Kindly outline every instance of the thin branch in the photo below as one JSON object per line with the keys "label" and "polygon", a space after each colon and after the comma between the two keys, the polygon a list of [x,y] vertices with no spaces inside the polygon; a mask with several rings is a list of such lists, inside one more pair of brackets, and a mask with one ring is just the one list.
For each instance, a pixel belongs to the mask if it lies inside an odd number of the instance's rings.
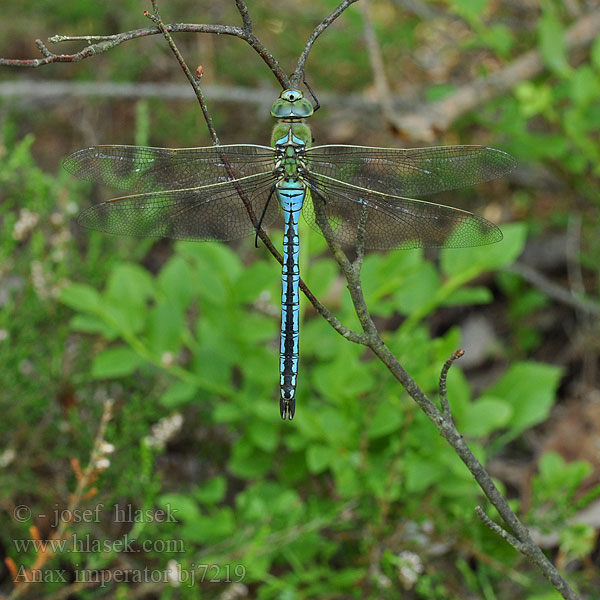
{"label": "thin branch", "polygon": [[458,348],[445,363],[440,374],[439,385],[439,392],[441,405],[444,416],[451,419],[451,412],[447,396],[447,374],[454,361],[460,358],[464,355],[464,350]]}
{"label": "thin branch", "polygon": [[253,27],[252,26],[252,21],[245,3],[244,0],[236,0],[236,5],[241,16],[243,24],[244,29],[248,32],[252,32]]}
{"label": "thin branch", "polygon": [[577,310],[600,317],[600,303],[585,296],[577,296],[572,293],[566,288],[555,283],[537,270],[530,266],[521,262],[517,262],[503,270],[518,275],[531,284],[538,288],[541,292],[558,301]]}
{"label": "thin branch", "polygon": [[389,86],[385,73],[385,68],[380,46],[376,35],[371,17],[371,6],[369,0],[364,0],[362,7],[362,11],[364,30],[365,43],[368,52],[373,73],[377,97],[383,117],[390,122],[394,121],[396,117],[394,113]]}
{"label": "thin branch", "polygon": [[[69,54],[58,54],[51,52],[43,42],[39,39],[35,42],[43,57],[35,59],[12,59],[0,58],[0,66],[7,66],[36,68],[48,64],[58,62],[78,62],[82,60],[105,52],[120,44],[130,40],[162,33],[159,27],[150,27],[125,32],[109,36],[72,36],[56,35],[48,39],[53,43],[57,43],[99,39],[103,41],[89,45],[77,53]],[[244,23],[244,27],[208,24],[168,24],[163,27],[170,33],[186,32],[191,33],[203,33],[234,36],[246,41],[260,56],[283,87],[289,87],[289,79],[271,53],[268,52],[262,43]]]}
{"label": "thin branch", "polygon": [[368,339],[366,344],[378,358],[382,361],[411,397],[425,413],[465,464],[485,494],[509,527],[521,545],[520,550],[527,558],[533,562],[561,595],[567,600],[580,600],[578,595],[574,592],[556,568],[532,539],[527,529],[520,521],[498,489],[490,476],[472,452],[457,429],[450,414],[446,415],[440,411],[415,382],[386,345],[379,334],[366,305],[359,273],[347,268],[347,260],[341,259],[337,251],[334,255],[347,279],[350,293],[355,310]]}
{"label": "thin branch", "polygon": [[475,510],[480,519],[494,532],[505,540],[519,552],[524,553],[524,546],[513,536],[503,528],[489,518],[480,506],[476,506]]}
{"label": "thin branch", "polygon": [[[394,126],[413,139],[432,140],[438,132],[447,130],[454,121],[492,99],[508,92],[522,81],[533,79],[544,71],[545,66],[539,50],[531,50],[518,57],[505,67],[487,76],[462,86],[442,100],[424,105],[413,112],[397,116],[393,121]],[[600,10],[590,12],[578,20],[565,32],[565,43],[568,51],[588,46],[598,37],[600,30]]]}
{"label": "thin branch", "polygon": [[305,67],[306,61],[311,50],[317,38],[353,3],[357,2],[359,0],[344,0],[337,8],[316,27],[305,44],[301,54],[294,73],[290,79],[290,85],[293,87],[297,87],[304,77]]}

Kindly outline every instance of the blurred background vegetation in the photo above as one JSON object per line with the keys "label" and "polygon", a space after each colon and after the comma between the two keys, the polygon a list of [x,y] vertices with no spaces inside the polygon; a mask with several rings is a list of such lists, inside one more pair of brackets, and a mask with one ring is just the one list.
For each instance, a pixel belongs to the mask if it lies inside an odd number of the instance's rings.
{"label": "blurred background vegetation", "polygon": [[[366,352],[342,339],[306,304],[302,304],[301,358],[296,419],[285,424],[277,412],[280,266],[250,239],[228,245],[125,239],[79,229],[73,223],[77,211],[109,195],[111,191],[78,183],[60,169],[61,157],[83,146],[111,143],[182,147],[211,144],[198,107],[162,37],[149,35],[77,64],[52,64],[39,69],[0,68],[0,463],[0,593],[14,598],[14,569],[43,565],[45,574],[62,569],[65,579],[16,587],[24,598],[260,598],[553,599],[559,596],[515,551],[481,524],[473,509],[478,503],[495,516],[468,472],[388,372]],[[458,346],[468,353],[449,373],[449,396],[458,426],[538,541],[584,598],[598,598],[600,430],[599,356],[600,38],[569,49],[564,32],[577,23],[599,22],[597,1],[373,0],[371,15],[398,124],[490,74],[504,71],[529,52],[542,61],[538,74],[510,84],[427,138],[388,125],[379,108],[360,1],[318,39],[307,64],[307,77],[324,106],[311,121],[316,142],[402,147],[462,143],[487,144],[513,153],[520,168],[502,180],[435,199],[473,209],[502,226],[506,240],[492,247],[427,253],[412,251],[368,254],[363,271],[368,304],[388,344],[421,387],[435,398],[440,367]],[[175,38],[191,67],[202,63],[210,108],[222,143],[268,143],[272,123],[268,108],[279,90],[270,72],[249,46],[234,37],[180,34]],[[0,57],[37,58],[34,39],[57,35],[109,34],[148,26],[144,2],[42,1],[2,4]],[[336,1],[267,0],[249,5],[256,33],[289,73],[312,29],[337,5]],[[347,324],[358,328],[344,284],[322,238],[303,229],[302,273],[313,292]],[[49,554],[14,542],[53,535],[53,513],[74,503],[79,509],[101,507],[100,518],[63,525],[64,532],[91,545]],[[165,22],[240,24],[234,2],[176,0],[161,7]],[[107,578],[147,568],[156,579],[118,584],[77,581],[83,568]],[[114,517],[114,505],[136,511],[175,510],[176,522]],[[130,82],[138,86],[131,96],[111,84]],[[82,44],[51,46],[58,52],[78,51]],[[32,509],[28,518],[15,518],[18,505]],[[109,424],[94,445],[102,414]],[[91,96],[76,85],[97,82]],[[50,93],[57,81],[66,85],[58,95]],[[30,90],[10,95],[16,82]],[[126,552],[117,543],[134,540]]]}

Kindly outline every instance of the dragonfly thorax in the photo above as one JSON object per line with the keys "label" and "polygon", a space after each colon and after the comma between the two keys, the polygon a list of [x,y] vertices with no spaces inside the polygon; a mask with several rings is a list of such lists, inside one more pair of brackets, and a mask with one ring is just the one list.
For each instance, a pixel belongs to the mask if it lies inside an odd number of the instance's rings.
{"label": "dragonfly thorax", "polygon": [[294,125],[288,124],[287,134],[273,141],[276,151],[275,172],[282,180],[297,180],[307,169],[305,152],[306,146],[304,139],[294,134]]}

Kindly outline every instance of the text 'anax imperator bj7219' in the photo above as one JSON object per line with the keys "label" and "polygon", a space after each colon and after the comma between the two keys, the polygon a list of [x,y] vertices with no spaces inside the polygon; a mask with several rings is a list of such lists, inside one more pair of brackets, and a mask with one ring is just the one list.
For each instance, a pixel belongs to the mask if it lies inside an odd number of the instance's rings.
{"label": "text 'anax imperator bj7219'", "polygon": [[81,178],[100,182],[134,193],[94,205],[81,213],[77,221],[83,226],[115,234],[160,237],[198,241],[235,239],[269,226],[283,213],[284,224],[280,356],[280,411],[282,418],[294,418],[299,349],[299,247],[298,224],[300,212],[311,226],[345,248],[359,243],[366,249],[434,247],[467,247],[498,242],[503,236],[496,225],[479,216],[463,210],[407,197],[429,194],[475,184],[502,176],[515,167],[515,160],[504,151],[482,146],[454,146],[408,149],[399,149],[344,145],[311,146],[311,132],[305,120],[313,114],[313,106],[298,89],[285,89],[271,107],[271,115],[277,119],[270,146],[243,144],[177,149],[107,145],[83,149],[65,158],[64,168]]}

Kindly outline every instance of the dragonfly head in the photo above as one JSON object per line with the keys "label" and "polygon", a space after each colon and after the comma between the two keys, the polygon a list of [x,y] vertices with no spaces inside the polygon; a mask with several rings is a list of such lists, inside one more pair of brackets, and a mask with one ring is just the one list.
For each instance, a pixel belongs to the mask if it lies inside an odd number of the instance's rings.
{"label": "dragonfly head", "polygon": [[294,89],[287,89],[282,91],[278,99],[272,104],[271,115],[276,118],[285,119],[303,119],[311,116],[314,111],[312,104],[308,100],[304,98],[303,94],[300,90]]}

